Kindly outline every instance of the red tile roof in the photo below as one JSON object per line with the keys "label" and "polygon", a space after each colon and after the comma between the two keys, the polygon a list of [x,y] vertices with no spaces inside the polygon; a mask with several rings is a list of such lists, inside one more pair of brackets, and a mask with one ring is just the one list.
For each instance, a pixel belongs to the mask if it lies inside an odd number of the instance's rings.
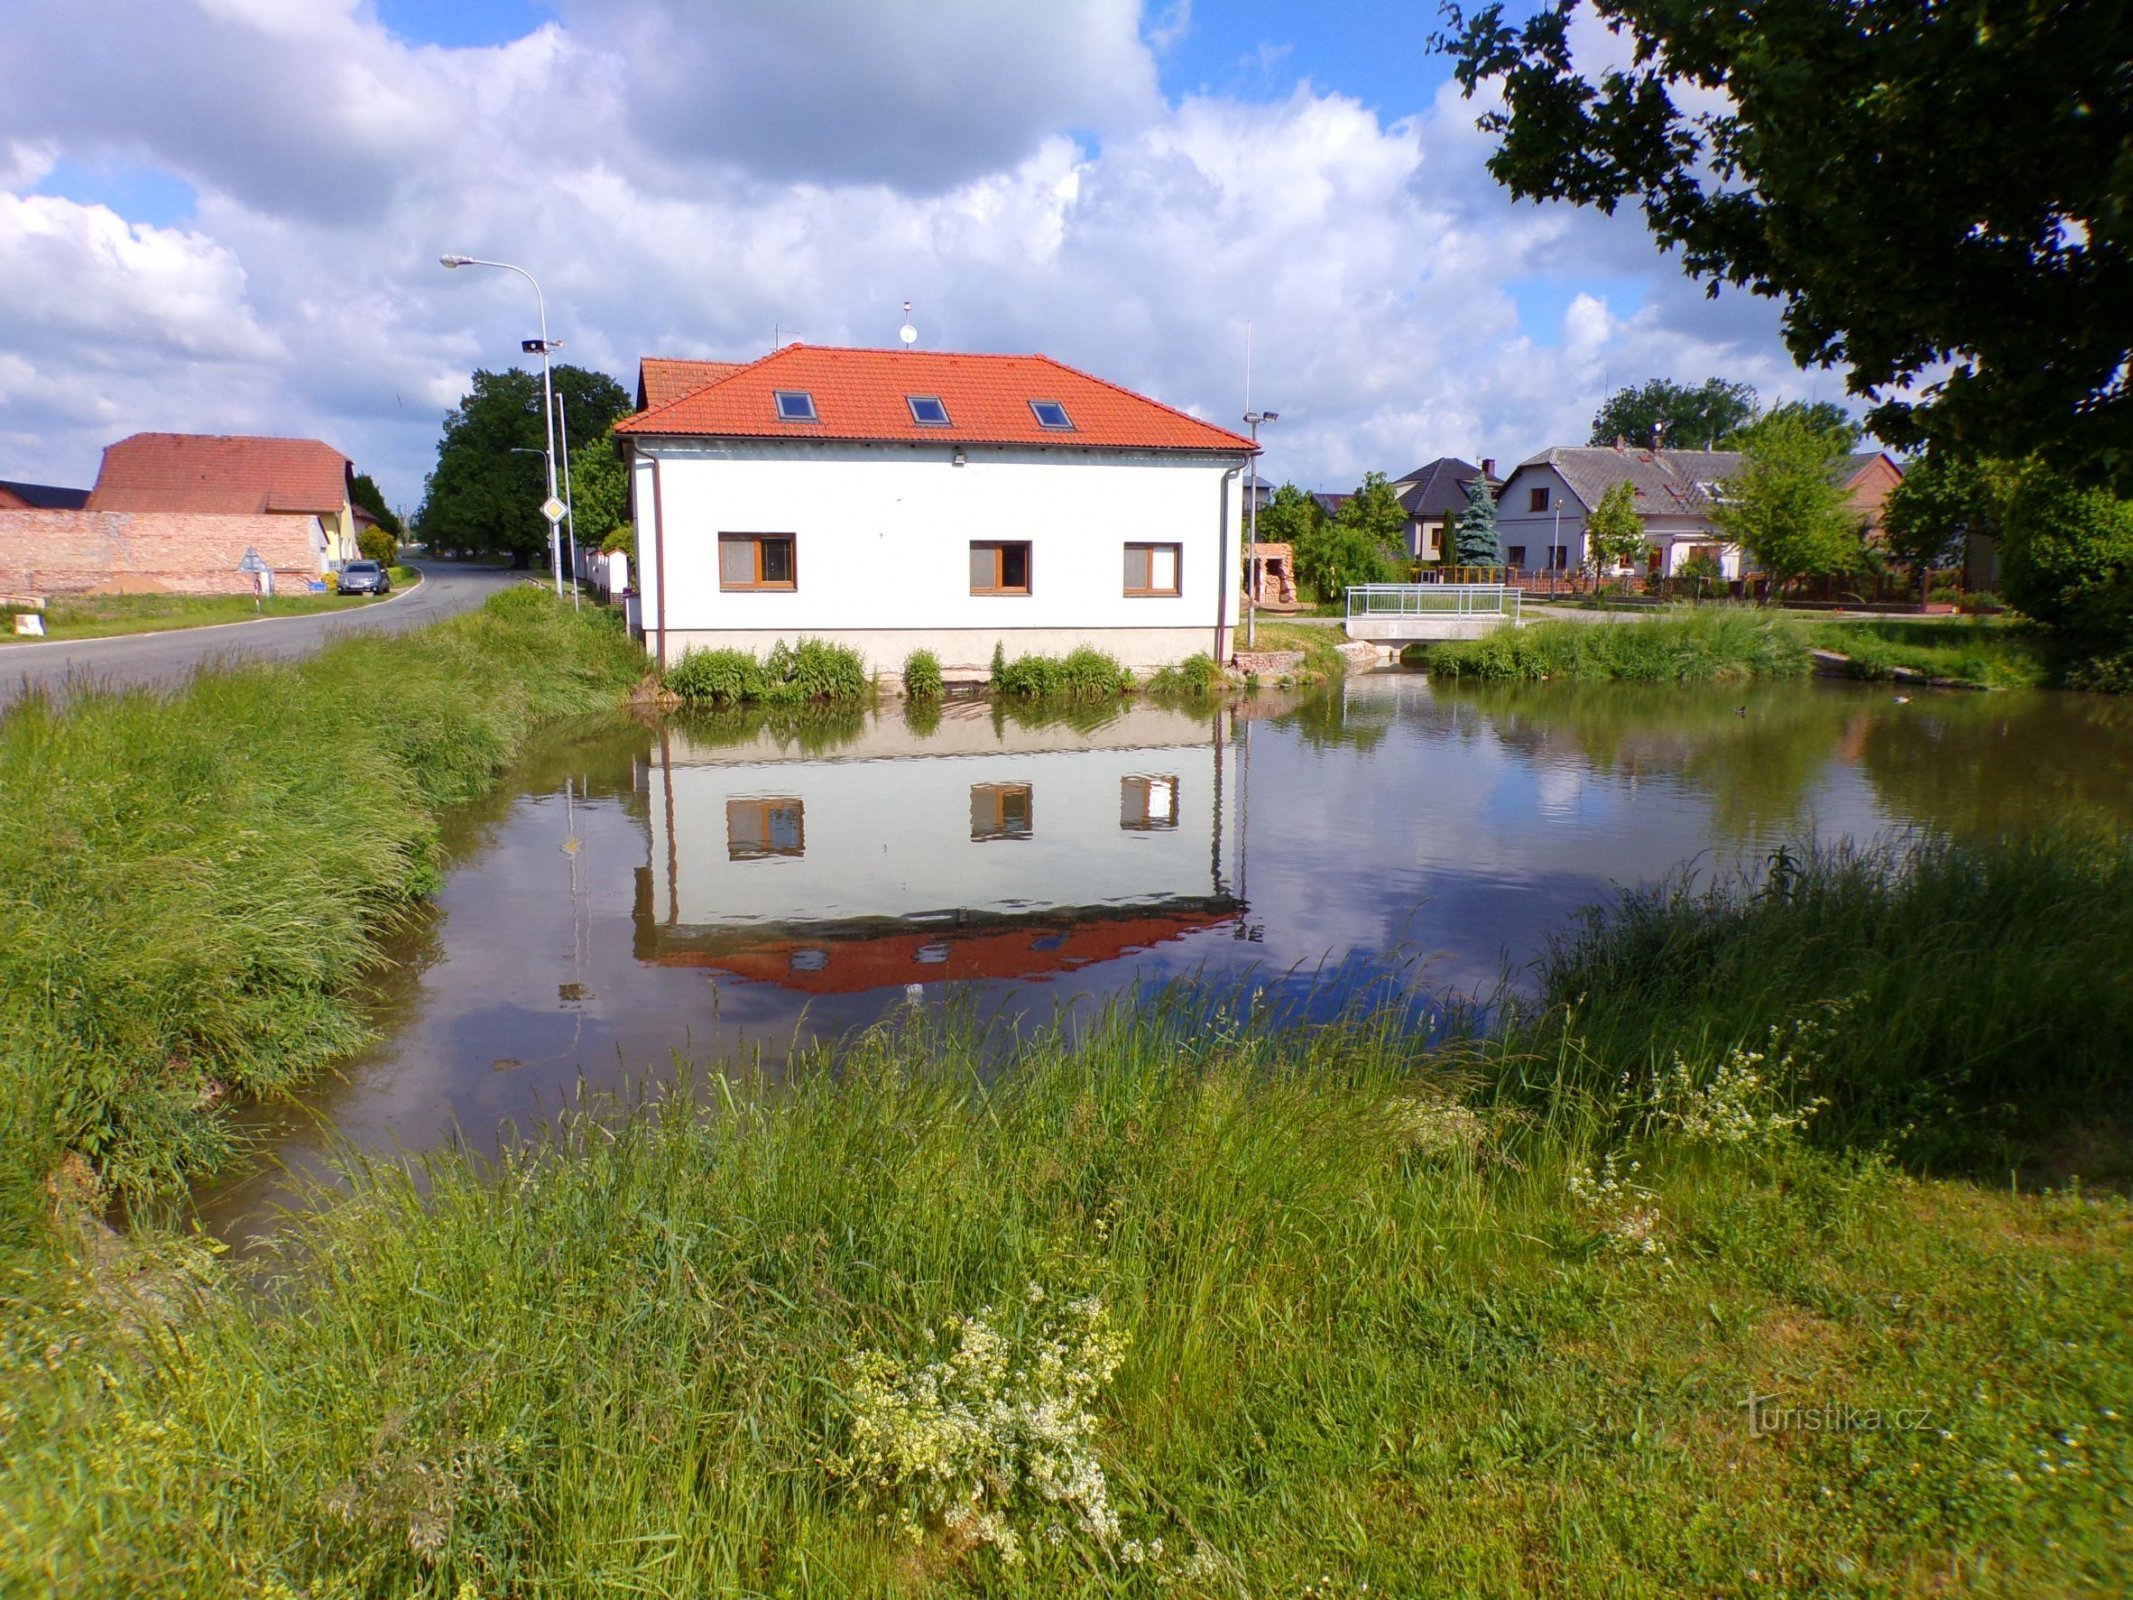
{"label": "red tile roof", "polygon": [[340,453],[317,439],[142,433],[108,446],[87,506],[92,510],[224,513],[338,513],[348,501],[349,462]]}
{"label": "red tile roof", "polygon": [[[663,406],[654,406],[618,424],[618,434],[645,436],[787,437],[865,441],[1198,451],[1232,455],[1251,451],[1249,439],[1041,355],[1005,355],[795,346],[787,346]],[[780,421],[775,394],[797,390],[812,395],[817,421]],[[936,396],[947,409],[949,426],[924,426],[913,420],[907,396]],[[1065,431],[1041,426],[1031,408],[1033,400],[1062,404],[1073,427]]]}
{"label": "red tile roof", "polygon": [[637,401],[639,411],[667,405],[706,385],[739,371],[743,363],[646,357],[641,359]]}
{"label": "red tile roof", "polygon": [[0,594],[128,593],[252,594],[252,578],[236,569],[248,548],[255,549],[275,572],[282,591],[321,576],[326,564],[326,541],[315,516],[76,510],[0,511]]}

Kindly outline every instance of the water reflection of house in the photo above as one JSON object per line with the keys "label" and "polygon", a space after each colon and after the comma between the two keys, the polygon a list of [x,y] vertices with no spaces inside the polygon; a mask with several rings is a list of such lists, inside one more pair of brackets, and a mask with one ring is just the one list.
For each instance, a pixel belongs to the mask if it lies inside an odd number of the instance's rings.
{"label": "water reflection of house", "polygon": [[1219,718],[1142,706],[1094,731],[995,724],[988,707],[953,707],[928,737],[914,736],[898,721],[876,719],[833,753],[804,752],[763,731],[739,743],[703,743],[674,728],[661,733],[639,777],[650,818],[650,856],[638,879],[635,949],[642,961],[701,967],[820,994],[950,980],[1041,977],[1128,954],[1234,918],[1238,790],[1226,729]]}

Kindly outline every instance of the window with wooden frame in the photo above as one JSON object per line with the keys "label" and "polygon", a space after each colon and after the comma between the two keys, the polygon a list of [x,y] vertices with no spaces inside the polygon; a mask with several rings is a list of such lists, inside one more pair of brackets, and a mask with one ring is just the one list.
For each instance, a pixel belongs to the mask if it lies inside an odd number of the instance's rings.
{"label": "window with wooden frame", "polygon": [[1129,543],[1124,546],[1124,594],[1129,597],[1177,596],[1180,592],[1182,549],[1180,544]]}
{"label": "window with wooden frame", "polygon": [[1544,511],[1549,508],[1549,489],[1544,486],[1529,489],[1529,513]]}
{"label": "window with wooden frame", "polygon": [[718,543],[720,590],[735,591],[763,590],[788,591],[796,589],[795,537],[790,534],[752,533],[720,533]]}
{"label": "window with wooden frame", "polygon": [[729,859],[737,861],[782,857],[795,858],[804,855],[804,808],[800,799],[791,797],[729,799],[726,806]]}
{"label": "window with wooden frame", "polygon": [[1121,780],[1120,828],[1129,831],[1165,831],[1177,828],[1179,815],[1179,785],[1175,775],[1157,776],[1130,776]]}
{"label": "window with wooden frame", "polygon": [[971,838],[975,841],[1031,838],[1033,830],[1033,787],[1026,783],[1010,784],[976,784],[970,789]]}
{"label": "window with wooden frame", "polygon": [[1521,568],[1525,567],[1526,547],[1523,543],[1506,546],[1506,562],[1509,567],[1516,568]]}
{"label": "window with wooden frame", "polygon": [[1031,573],[1031,545],[1027,542],[973,542],[970,546],[970,592],[974,595],[1027,595],[1032,592]]}

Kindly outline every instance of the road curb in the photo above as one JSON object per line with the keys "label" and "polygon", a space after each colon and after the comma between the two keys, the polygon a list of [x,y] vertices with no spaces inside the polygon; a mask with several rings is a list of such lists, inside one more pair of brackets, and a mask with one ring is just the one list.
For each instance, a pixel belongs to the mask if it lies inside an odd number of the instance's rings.
{"label": "road curb", "polygon": [[364,614],[383,609],[415,594],[428,579],[422,568],[415,567],[418,577],[415,583],[374,604],[345,613],[315,612],[273,617],[263,616],[231,622],[185,627],[90,635],[61,639],[43,639],[30,642],[0,641],[0,661],[15,655],[27,655],[39,649],[71,647],[123,639],[151,639],[185,635],[194,635],[280,623],[305,622]]}

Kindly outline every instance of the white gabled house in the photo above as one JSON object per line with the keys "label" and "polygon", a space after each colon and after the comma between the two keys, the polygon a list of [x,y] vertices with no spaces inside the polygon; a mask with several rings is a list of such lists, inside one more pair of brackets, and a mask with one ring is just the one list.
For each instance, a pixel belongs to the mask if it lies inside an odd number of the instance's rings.
{"label": "white gabled house", "polygon": [[693,648],[733,647],[758,652],[805,635],[853,646],[872,672],[897,673],[910,650],[930,648],[948,669],[982,670],[998,644],[1011,656],[1094,646],[1141,670],[1204,653],[1228,659],[1242,502],[1238,481],[1253,448],[1247,439],[1045,357],[788,346],[657,402],[679,363],[661,363],[640,391],[652,402],[615,429],[629,466],[639,565],[637,617],[649,653],[664,665]]}
{"label": "white gabled house", "polygon": [[1696,553],[1711,555],[1728,581],[1740,576],[1740,551],[1715,525],[1711,513],[1727,480],[1740,474],[1746,457],[1737,452],[1654,450],[1617,446],[1551,448],[1520,463],[1508,476],[1499,495],[1496,522],[1500,550],[1505,566],[1529,572],[1576,572],[1588,566],[1585,525],[1609,487],[1626,480],[1633,488],[1637,513],[1644,519],[1648,553],[1640,568],[1651,575],[1671,576]]}

